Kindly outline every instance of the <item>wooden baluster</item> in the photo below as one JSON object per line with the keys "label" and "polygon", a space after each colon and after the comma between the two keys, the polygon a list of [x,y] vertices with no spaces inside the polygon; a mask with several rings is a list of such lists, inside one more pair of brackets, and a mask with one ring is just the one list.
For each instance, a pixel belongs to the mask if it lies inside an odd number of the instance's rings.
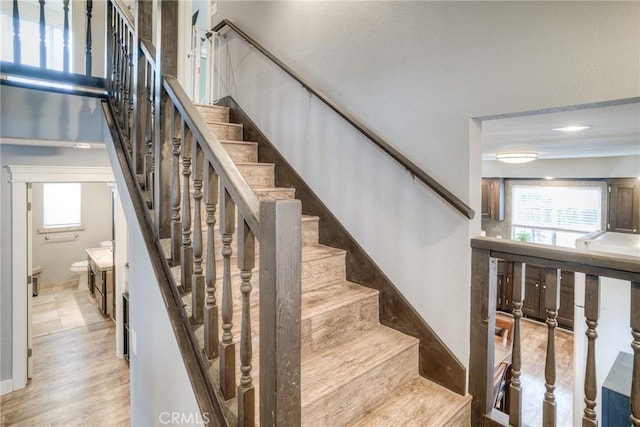
{"label": "wooden baluster", "polygon": [[129,81],[128,87],[129,99],[127,110],[127,117],[128,124],[127,129],[129,137],[132,141],[135,137],[133,133],[134,127],[134,72],[134,58],[135,42],[134,33],[130,31],[129,34],[129,62],[128,71],[129,77],[128,81]]}
{"label": "wooden baluster", "polygon": [[202,265],[203,244],[202,236],[201,201],[203,197],[202,191],[204,172],[203,174],[204,155],[201,146],[196,141],[193,145],[194,170],[193,171],[194,178],[193,182],[194,190],[194,213],[193,252],[192,300],[192,314],[195,325],[202,323],[204,304],[205,287]]}
{"label": "wooden baluster", "polygon": [[47,54],[46,49],[46,33],[45,10],[45,0],[39,0],[40,8],[39,22],[40,48],[40,68],[46,68],[46,58]]}
{"label": "wooden baluster", "polygon": [[174,106],[172,110],[171,122],[172,142],[172,152],[173,156],[172,167],[171,193],[172,197],[172,216],[171,239],[171,253],[172,263],[174,266],[180,264],[180,253],[182,244],[181,233],[180,203],[181,195],[179,174],[181,146],[180,131],[182,128],[181,120]]}
{"label": "wooden baluster", "polygon": [[509,393],[509,424],[513,426],[518,427],[522,424],[522,392],[520,376],[522,359],[521,354],[521,329],[522,308],[525,292],[526,265],[520,262],[515,262],[513,268],[512,298],[514,323],[512,344],[513,348],[512,357],[512,376]]}
{"label": "wooden baluster", "polygon": [[215,296],[216,286],[215,235],[215,214],[218,195],[218,179],[212,165],[208,163],[206,187],[206,209],[207,215],[206,219],[207,229],[207,250],[205,274],[206,290],[206,298],[204,312],[204,347],[205,353],[209,359],[217,357],[218,353],[218,309]]}
{"label": "wooden baluster", "polygon": [[633,359],[631,392],[630,399],[631,414],[630,419],[634,427],[640,426],[640,282],[631,282],[631,295],[630,322],[633,340],[631,344],[634,354]]}
{"label": "wooden baluster", "polygon": [[[150,70],[151,84],[150,89],[148,114],[150,127],[149,136],[149,154],[150,162],[149,175],[148,188],[151,194],[155,194],[155,156],[156,156],[154,144],[156,139],[155,134],[155,116],[156,112],[155,99],[156,98],[155,83],[156,76],[154,68],[149,66]],[[152,197],[152,204],[154,209],[156,208],[155,199]]]}
{"label": "wooden baluster", "polygon": [[[154,133],[153,122],[153,115],[154,108],[152,78],[152,71],[148,61],[146,64],[147,69],[146,92],[146,97],[147,105],[145,119],[145,158],[143,166],[144,167],[145,189],[153,195],[153,184],[154,180],[153,175],[154,166],[153,157],[153,137]],[[153,206],[153,196],[151,200]]]}
{"label": "wooden baluster", "polygon": [[182,173],[183,177],[182,210],[182,238],[181,261],[181,281],[182,287],[185,292],[192,291],[191,283],[193,271],[193,251],[191,237],[191,196],[190,192],[191,162],[191,157],[193,138],[191,131],[183,122],[182,129],[182,139],[183,143],[182,150]]}
{"label": "wooden baluster", "polygon": [[63,72],[69,72],[70,64],[70,58],[69,35],[69,0],[63,0],[64,21],[63,26]]}
{"label": "wooden baluster", "polygon": [[587,329],[585,333],[588,341],[585,374],[585,382],[584,386],[585,398],[584,397],[585,407],[582,422],[583,427],[596,427],[598,424],[596,411],[595,410],[597,393],[596,370],[596,354],[595,341],[597,337],[596,327],[598,323],[600,312],[600,277],[587,274],[585,281],[585,313]]}
{"label": "wooden baluster", "polygon": [[113,55],[114,56],[113,61],[113,98],[115,103],[117,104],[119,99],[119,93],[120,77],[119,73],[120,65],[120,28],[121,22],[120,17],[117,11],[114,6],[114,16],[113,37],[114,41],[113,48],[114,48]]}
{"label": "wooden baluster", "polygon": [[110,87],[110,95],[112,99],[115,99],[115,95],[117,90],[116,84],[117,74],[117,57],[118,53],[117,30],[118,15],[114,5],[110,1],[108,4],[108,9],[110,12],[111,17],[110,26],[111,32],[109,35],[110,41],[109,45],[111,57],[107,59],[109,59],[111,63],[111,75],[109,89]]}
{"label": "wooden baluster", "polygon": [[233,342],[232,330],[233,308],[231,282],[231,270],[230,272],[232,250],[231,246],[235,224],[235,205],[226,188],[220,193],[220,223],[222,227],[222,244],[223,266],[222,325],[223,333],[220,345],[220,384],[222,393],[225,399],[229,399],[235,397],[235,345]]}
{"label": "wooden baluster", "polygon": [[85,67],[85,74],[90,77],[92,73],[92,35],[91,24],[92,14],[93,0],[86,0],[86,14],[87,18],[86,35],[86,44]]}
{"label": "wooden baluster", "polygon": [[13,0],[13,53],[14,63],[19,64],[21,63],[21,52],[20,29],[20,18],[19,13],[18,0]]}
{"label": "wooden baluster", "polygon": [[238,242],[239,246],[238,263],[241,273],[242,312],[241,327],[240,348],[241,378],[238,387],[238,424],[242,426],[253,426],[255,423],[255,392],[251,375],[252,349],[250,303],[250,295],[252,288],[251,280],[252,276],[252,271],[255,266],[255,240],[254,235],[245,221],[243,220],[238,229]]}
{"label": "wooden baluster", "polygon": [[124,107],[126,103],[126,70],[127,66],[126,37],[127,30],[124,18],[120,18],[121,23],[120,30],[121,32],[120,37],[121,41],[120,48],[121,52],[120,53],[119,71],[120,79],[118,103],[118,107],[120,114],[120,120],[121,128],[125,129],[125,120]]}
{"label": "wooden baluster", "polygon": [[558,269],[552,268],[546,268],[545,283],[545,297],[546,321],[548,328],[548,333],[546,357],[545,368],[545,391],[543,403],[543,426],[555,426],[557,421],[557,412],[555,394],[556,369],[555,356],[555,329],[557,326],[557,320],[560,292],[560,273]]}

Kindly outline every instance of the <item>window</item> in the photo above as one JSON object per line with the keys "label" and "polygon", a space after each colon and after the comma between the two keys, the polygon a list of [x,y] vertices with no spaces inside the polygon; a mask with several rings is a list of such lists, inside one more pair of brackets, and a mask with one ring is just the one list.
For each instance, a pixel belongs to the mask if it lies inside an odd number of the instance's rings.
{"label": "window", "polygon": [[43,186],[43,228],[67,227],[76,226],[81,225],[81,183],[45,183]]}
{"label": "window", "polygon": [[569,247],[575,247],[575,240],[586,233],[602,229],[603,222],[602,211],[602,185],[595,183],[588,185],[582,184],[573,185],[569,184],[553,186],[530,184],[513,184],[512,189],[512,207],[511,211],[512,239],[547,244]]}

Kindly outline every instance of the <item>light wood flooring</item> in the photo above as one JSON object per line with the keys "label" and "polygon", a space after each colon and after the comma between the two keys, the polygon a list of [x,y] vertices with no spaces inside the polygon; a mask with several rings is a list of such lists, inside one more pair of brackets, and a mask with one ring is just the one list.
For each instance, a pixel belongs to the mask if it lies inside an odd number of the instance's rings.
{"label": "light wood flooring", "polygon": [[[95,321],[91,314],[84,319],[89,322],[62,330],[45,332],[33,340],[34,360],[33,377],[25,388],[0,397],[0,426],[125,426],[130,424],[129,399],[129,370],[124,360],[115,357],[115,324],[109,319],[100,318]],[[71,291],[74,301],[91,301],[88,291]],[[58,309],[52,307],[41,312],[53,319]],[[62,327],[65,317],[63,308],[57,315]],[[60,306],[72,306],[71,301]],[[80,324],[80,320],[69,320],[75,322]],[[84,309],[90,313],[89,306]]]}
{"label": "light wood flooring", "polygon": [[[526,319],[521,322],[522,352],[522,372],[521,379],[523,390],[523,424],[531,427],[542,426],[542,402],[544,398],[545,386],[545,367],[547,335],[547,325]],[[568,427],[572,426],[573,398],[573,383],[574,379],[573,364],[573,333],[560,329],[556,329],[555,345],[556,351],[556,387],[555,392],[557,404],[557,427]]]}

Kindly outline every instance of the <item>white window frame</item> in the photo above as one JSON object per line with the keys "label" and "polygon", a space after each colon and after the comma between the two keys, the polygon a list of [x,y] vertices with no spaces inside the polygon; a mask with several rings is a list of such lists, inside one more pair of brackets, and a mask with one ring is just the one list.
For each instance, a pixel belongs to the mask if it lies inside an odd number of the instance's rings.
{"label": "white window frame", "polygon": [[537,180],[523,179],[506,179],[508,219],[509,223],[508,226],[511,239],[515,239],[515,228],[533,228],[553,232],[562,231],[560,232],[580,233],[587,234],[587,232],[583,232],[570,229],[548,227],[543,225],[537,226],[515,224],[513,221],[513,202],[514,186],[528,186],[551,187],[580,187],[599,188],[601,192],[601,201],[600,230],[605,230],[605,226],[607,219],[607,206],[608,192],[606,180],[602,179],[587,179],[565,180],[547,180],[541,179]]}

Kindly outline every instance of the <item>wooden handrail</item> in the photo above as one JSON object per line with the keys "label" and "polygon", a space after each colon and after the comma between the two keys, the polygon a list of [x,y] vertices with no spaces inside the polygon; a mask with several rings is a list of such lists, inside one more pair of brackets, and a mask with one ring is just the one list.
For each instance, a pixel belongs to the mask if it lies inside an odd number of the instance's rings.
{"label": "wooden handrail", "polygon": [[112,4],[113,3],[117,6],[116,9],[121,16],[126,20],[128,24],[131,29],[135,29],[135,20],[133,15],[130,11],[128,7],[121,1],[123,0],[111,0]]}
{"label": "wooden handrail", "polygon": [[218,139],[198,112],[186,93],[174,76],[163,76],[164,87],[172,102],[193,134],[196,140],[200,142],[206,158],[211,162],[225,187],[232,197],[241,215],[255,234],[259,236],[259,200],[242,175]]}
{"label": "wooden handrail", "polygon": [[393,146],[378,135],[350,112],[345,108],[330,98],[261,45],[245,32],[228,20],[224,19],[211,29],[216,33],[226,26],[238,34],[248,43],[254,47],[334,111],[386,153],[404,167],[413,175],[429,187],[456,209],[470,220],[474,218],[476,212],[436,180],[421,169]]}
{"label": "wooden handrail", "polygon": [[508,261],[516,261],[543,267],[552,267],[566,270],[636,282],[640,281],[640,264],[637,257],[625,255],[618,255],[568,248],[486,237],[471,238],[471,248],[476,249],[482,249],[490,251],[490,256]]}
{"label": "wooden handrail", "polygon": [[156,50],[151,40],[145,38],[141,38],[140,43],[140,47],[147,60],[153,69],[156,65],[155,50]]}

